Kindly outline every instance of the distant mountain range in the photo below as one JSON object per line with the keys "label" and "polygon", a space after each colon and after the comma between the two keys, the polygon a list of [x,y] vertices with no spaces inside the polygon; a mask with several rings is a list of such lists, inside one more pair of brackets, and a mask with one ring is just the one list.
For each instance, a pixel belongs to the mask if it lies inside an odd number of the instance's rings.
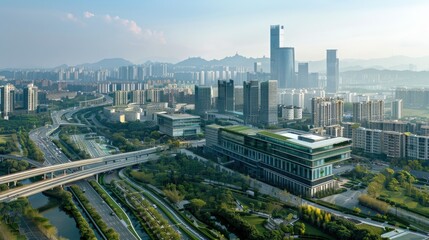
{"label": "distant mountain range", "polygon": [[[403,71],[407,70],[414,71],[420,71],[429,70],[429,56],[416,58],[404,56],[391,56],[393,57],[370,59],[340,59],[340,71],[342,72],[366,69],[389,70],[394,70]],[[258,58],[246,57],[236,54],[237,55],[227,57],[220,59],[207,60],[199,57],[189,57],[189,58],[172,65],[179,68],[188,69],[200,69],[210,67],[222,66],[241,67],[252,69],[254,62],[261,62],[263,70],[268,73],[269,69],[270,59],[266,57]],[[87,63],[78,65],[75,67],[83,67],[87,69],[107,69],[136,64],[122,58],[111,58],[109,59],[104,59],[95,63]],[[326,64],[325,60],[320,60],[318,61],[309,61],[309,68],[310,72],[326,72]],[[60,65],[62,66],[55,67],[55,69],[68,67],[65,65]],[[300,63],[305,61],[296,61]]]}
{"label": "distant mountain range", "polygon": [[[111,58],[107,59],[103,59],[97,62],[93,63],[86,63],[78,65],[74,67],[89,69],[97,70],[98,69],[110,69],[118,67],[123,66],[133,65],[134,63],[122,58]],[[69,66],[64,64],[54,68],[55,69],[63,68],[67,68]]]}

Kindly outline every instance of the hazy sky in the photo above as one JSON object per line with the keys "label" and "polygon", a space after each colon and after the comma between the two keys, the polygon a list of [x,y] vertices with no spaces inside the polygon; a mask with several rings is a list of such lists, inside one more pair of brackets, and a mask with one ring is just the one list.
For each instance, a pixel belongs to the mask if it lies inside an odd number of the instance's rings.
{"label": "hazy sky", "polygon": [[104,58],[122,57],[137,63],[141,63],[149,59],[176,62],[190,56],[198,56],[208,59],[234,55],[237,51],[240,55],[256,57],[269,56],[269,26],[273,24],[284,24],[286,45],[295,47],[296,60],[320,60],[324,58],[325,48],[338,48],[340,58],[374,58],[404,55],[415,57],[429,55],[429,1],[425,0],[276,0],[143,0],[129,1],[88,0],[62,1],[30,1],[2,0],[0,4],[0,68],[11,67],[50,67],[65,63],[70,65],[88,62],[94,62]]}

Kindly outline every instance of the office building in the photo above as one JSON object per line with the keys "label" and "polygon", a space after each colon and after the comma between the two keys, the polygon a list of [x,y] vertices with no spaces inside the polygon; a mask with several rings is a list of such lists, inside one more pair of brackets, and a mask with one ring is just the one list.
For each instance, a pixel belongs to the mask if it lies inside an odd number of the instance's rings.
{"label": "office building", "polygon": [[188,114],[157,114],[157,122],[159,126],[159,130],[163,133],[169,136],[174,137],[185,137],[196,136],[201,133],[200,122],[200,117]]}
{"label": "office building", "polygon": [[36,111],[37,110],[38,102],[38,88],[32,84],[29,84],[23,91],[23,97],[24,109],[25,109],[30,112]]}
{"label": "office building", "polygon": [[[244,90],[242,86],[236,86],[234,90],[235,106],[235,111],[239,112],[243,112],[243,107],[244,101],[243,97],[244,93]],[[244,85],[244,82],[243,83]]]}
{"label": "office building", "polygon": [[278,99],[277,96],[277,81],[275,80],[271,80],[263,82],[260,85],[260,110],[259,119],[261,124],[266,125],[274,125],[278,123],[277,112]]}
{"label": "office building", "polygon": [[298,63],[298,75],[296,83],[294,87],[297,88],[311,88],[315,86],[309,83],[309,74],[308,63]]}
{"label": "office building", "polygon": [[340,137],[336,138],[330,138],[318,136],[304,132],[287,129],[276,131],[269,131],[251,128],[244,126],[236,126],[222,127],[215,125],[210,125],[206,127],[206,136],[208,140],[206,146],[208,151],[212,151],[221,156],[233,161],[236,168],[253,177],[258,178],[268,183],[283,188],[285,188],[292,193],[310,197],[314,196],[317,192],[335,188],[336,185],[333,176],[333,164],[350,159],[351,145],[350,139]]}
{"label": "office building", "polygon": [[224,113],[227,111],[235,111],[235,101],[234,82],[231,78],[229,81],[223,80],[218,80],[218,93],[217,108],[219,113]]}
{"label": "office building", "polygon": [[195,110],[196,114],[201,115],[203,115],[209,111],[212,107],[212,88],[209,86],[195,86]]}
{"label": "office building", "polygon": [[403,102],[402,99],[397,99],[393,101],[392,100],[391,109],[391,118],[395,120],[401,119],[402,117],[403,106]]}
{"label": "office building", "polygon": [[270,73],[272,81],[277,79],[279,88],[288,88],[292,87],[295,80],[295,59],[294,48],[284,46],[284,26],[278,25],[272,25],[270,31]]}
{"label": "office building", "polygon": [[357,122],[359,123],[373,121],[383,121],[384,119],[384,101],[380,100],[375,100],[371,101],[359,102],[354,102],[353,105],[353,122]]}
{"label": "office building", "polygon": [[3,85],[5,86],[0,86],[0,112],[3,118],[8,118],[9,114],[12,113],[15,107],[15,95],[14,97],[15,88],[13,85],[8,83],[9,84]]}
{"label": "office building", "polygon": [[113,104],[114,106],[127,105],[128,101],[128,91],[120,90],[114,92]]}
{"label": "office building", "polygon": [[312,123],[314,127],[323,127],[332,125],[341,124],[344,111],[344,101],[339,98],[313,98],[311,102]]}
{"label": "office building", "polygon": [[245,124],[251,124],[255,125],[259,123],[259,104],[260,106],[259,99],[259,82],[257,81],[245,81],[243,84],[243,112],[244,120]]}
{"label": "office building", "polygon": [[327,52],[327,56],[326,60],[327,66],[327,92],[330,93],[337,93],[339,86],[339,60],[337,57],[337,50],[332,49],[328,49]]}

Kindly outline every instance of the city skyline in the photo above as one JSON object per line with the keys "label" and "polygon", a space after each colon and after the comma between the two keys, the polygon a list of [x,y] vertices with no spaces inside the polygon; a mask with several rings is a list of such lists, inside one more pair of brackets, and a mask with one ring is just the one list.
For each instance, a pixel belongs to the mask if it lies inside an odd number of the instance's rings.
{"label": "city skyline", "polygon": [[310,1],[302,1],[298,3],[273,1],[269,4],[263,3],[245,4],[245,2],[235,2],[226,6],[226,2],[208,2],[202,3],[194,1],[179,4],[169,1],[164,1],[153,3],[126,2],[119,4],[98,4],[98,2],[83,4],[43,1],[35,3],[28,1],[18,3],[7,0],[0,11],[0,19],[4,24],[0,25],[0,31],[8,33],[1,44],[0,68],[15,67],[52,67],[62,64],[73,65],[88,62],[94,62],[104,58],[122,57],[136,63],[141,63],[148,60],[175,62],[194,56],[198,56],[207,59],[217,59],[237,53],[253,57],[269,56],[269,35],[268,26],[278,24],[285,25],[285,45],[295,47],[297,61],[311,61],[324,59],[325,50],[329,48],[339,49],[342,58],[347,59],[352,58],[365,59],[404,55],[416,57],[429,55],[428,37],[423,24],[429,20],[425,13],[429,8],[429,4],[418,0],[404,2],[400,1],[368,1],[364,4],[347,1]]}

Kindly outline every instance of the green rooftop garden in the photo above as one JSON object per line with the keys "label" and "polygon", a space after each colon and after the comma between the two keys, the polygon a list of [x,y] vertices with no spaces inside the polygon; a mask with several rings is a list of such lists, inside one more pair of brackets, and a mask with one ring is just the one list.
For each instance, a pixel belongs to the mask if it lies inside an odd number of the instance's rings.
{"label": "green rooftop garden", "polygon": [[260,135],[267,137],[276,139],[281,141],[285,141],[290,139],[289,137],[283,136],[282,135],[267,131],[261,131],[257,134]]}

